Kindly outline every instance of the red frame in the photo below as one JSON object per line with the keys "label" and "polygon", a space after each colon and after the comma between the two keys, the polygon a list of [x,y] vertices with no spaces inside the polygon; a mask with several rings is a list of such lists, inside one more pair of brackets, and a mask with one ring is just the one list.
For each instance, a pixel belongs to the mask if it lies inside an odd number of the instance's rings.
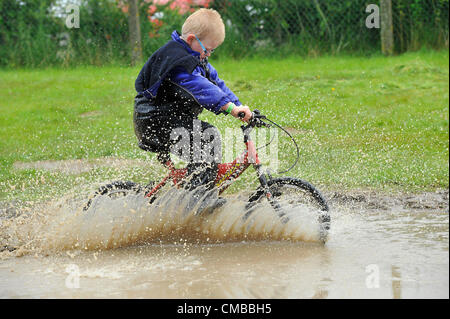
{"label": "red frame", "polygon": [[[252,140],[245,141],[246,149],[242,155],[230,163],[222,163],[218,165],[218,172],[215,181],[216,185],[219,189],[219,195],[230,186],[234,180],[240,176],[251,164],[256,165],[260,165],[260,160],[259,160],[255,145]],[[172,180],[174,187],[183,180],[186,174],[187,170],[186,168],[177,169],[171,160],[166,161],[163,165],[170,170],[169,174],[163,178],[163,180],[144,196],[150,197],[156,193],[161,188],[170,180]]]}

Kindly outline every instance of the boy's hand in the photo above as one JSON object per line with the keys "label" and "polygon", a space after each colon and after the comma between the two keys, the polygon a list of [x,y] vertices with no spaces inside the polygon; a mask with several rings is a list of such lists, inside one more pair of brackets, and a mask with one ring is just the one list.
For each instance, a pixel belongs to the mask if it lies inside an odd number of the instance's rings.
{"label": "boy's hand", "polygon": [[[251,119],[252,115],[252,111],[250,110],[248,106],[240,105],[242,106],[235,106],[232,110],[230,114],[235,117],[240,119],[245,122],[247,122]],[[239,113],[243,112],[245,115],[243,118],[239,118]]]}

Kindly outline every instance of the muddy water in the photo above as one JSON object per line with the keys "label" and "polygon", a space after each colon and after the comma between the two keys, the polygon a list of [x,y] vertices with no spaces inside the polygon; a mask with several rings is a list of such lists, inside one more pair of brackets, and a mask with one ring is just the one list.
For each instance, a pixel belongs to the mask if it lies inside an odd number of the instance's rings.
{"label": "muddy water", "polygon": [[149,206],[137,196],[116,200],[99,199],[87,213],[81,210],[81,201],[71,198],[36,207],[18,217],[2,217],[0,226],[1,244],[17,247],[13,252],[4,251],[0,256],[0,298],[449,298],[449,210],[436,211],[378,210],[365,211],[336,206],[332,208],[332,224],[326,244],[320,242],[316,212],[293,206],[289,212],[291,219],[286,225],[281,222],[265,204],[258,205],[250,217],[244,220],[245,209],[241,198],[229,198],[226,205],[208,216],[199,216],[187,208],[182,194],[174,193]]}

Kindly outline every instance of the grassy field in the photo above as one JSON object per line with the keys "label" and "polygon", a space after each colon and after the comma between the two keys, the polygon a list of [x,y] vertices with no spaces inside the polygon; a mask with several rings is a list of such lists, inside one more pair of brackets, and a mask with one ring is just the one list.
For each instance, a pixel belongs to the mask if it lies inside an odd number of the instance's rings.
{"label": "grassy field", "polygon": [[[230,60],[211,61],[232,90],[251,108],[258,108],[293,133],[300,146],[301,156],[299,164],[288,174],[305,179],[323,188],[345,190],[363,189],[410,192],[428,191],[448,187],[449,169],[449,51],[437,52],[424,51],[388,58],[380,56],[370,58],[356,57],[324,57],[312,59],[296,58],[234,61]],[[138,149],[132,123],[134,82],[140,68],[102,67],[84,67],[73,69],[16,70],[0,70],[0,200],[23,199],[39,199],[56,196],[77,188],[108,180],[125,178],[140,181],[162,176],[164,169],[157,165],[120,169],[98,168],[86,173],[68,174],[37,169],[15,169],[14,163],[47,160],[90,159],[114,157],[152,161],[153,155]],[[284,168],[295,159],[295,151],[287,138],[280,133],[279,157]],[[240,122],[230,117],[216,116],[206,111],[200,116],[220,128],[240,126]],[[250,169],[231,191],[238,191],[254,181],[253,174]]]}

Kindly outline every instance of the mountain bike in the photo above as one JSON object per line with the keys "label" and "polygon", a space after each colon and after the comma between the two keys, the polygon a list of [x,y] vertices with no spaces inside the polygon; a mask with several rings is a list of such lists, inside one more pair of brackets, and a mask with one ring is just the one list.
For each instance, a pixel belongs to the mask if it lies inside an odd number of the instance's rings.
{"label": "mountain bike", "polygon": [[[262,114],[259,110],[255,109],[251,118],[246,125],[241,126],[245,148],[243,154],[230,163],[222,163],[218,165],[217,175],[215,179],[215,188],[220,196],[248,167],[253,166],[260,185],[248,198],[246,206],[246,212],[242,218],[247,219],[252,213],[257,203],[267,200],[274,211],[280,218],[282,223],[287,223],[289,219],[286,209],[296,205],[302,205],[317,211],[317,216],[320,227],[320,239],[325,243],[330,227],[330,218],[328,205],[324,197],[315,186],[304,180],[293,177],[272,177],[270,170],[264,170],[259,158],[256,146],[250,136],[253,129],[258,128],[269,128],[274,126],[286,133],[294,144],[297,151],[296,161],[287,170],[278,173],[285,173],[289,171],[299,162],[299,149],[295,140],[289,132],[279,125]],[[102,186],[93,194],[84,207],[87,211],[91,206],[94,199],[99,196],[107,196],[111,198],[126,196],[130,194],[141,194],[152,203],[157,199],[162,188],[170,183],[175,187],[180,188],[187,176],[187,168],[176,168],[168,154],[158,154],[157,159],[162,164],[170,171],[160,182],[151,182],[147,185],[143,186],[131,181],[116,181]],[[263,147],[269,146],[273,139]],[[239,114],[241,118],[245,115]]]}

